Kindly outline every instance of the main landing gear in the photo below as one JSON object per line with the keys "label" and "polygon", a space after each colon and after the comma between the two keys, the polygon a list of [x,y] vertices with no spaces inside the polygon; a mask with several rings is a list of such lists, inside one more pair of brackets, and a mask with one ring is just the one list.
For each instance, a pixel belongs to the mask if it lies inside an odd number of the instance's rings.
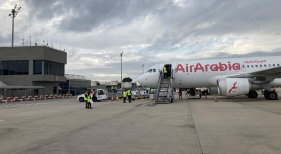
{"label": "main landing gear", "polygon": [[247,94],[248,98],[257,98],[258,97],[258,93],[255,91],[249,91],[248,96]]}
{"label": "main landing gear", "polygon": [[266,90],[265,89],[264,94],[265,99],[270,100],[277,100],[278,98],[278,94],[274,91],[270,91]]}

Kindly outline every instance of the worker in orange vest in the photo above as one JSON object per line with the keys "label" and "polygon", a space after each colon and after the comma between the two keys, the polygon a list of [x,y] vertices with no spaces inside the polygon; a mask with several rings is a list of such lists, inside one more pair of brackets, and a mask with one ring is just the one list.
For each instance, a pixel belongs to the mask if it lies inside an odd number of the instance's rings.
{"label": "worker in orange vest", "polygon": [[93,88],[92,93],[92,99],[94,103],[96,100],[95,91]]}

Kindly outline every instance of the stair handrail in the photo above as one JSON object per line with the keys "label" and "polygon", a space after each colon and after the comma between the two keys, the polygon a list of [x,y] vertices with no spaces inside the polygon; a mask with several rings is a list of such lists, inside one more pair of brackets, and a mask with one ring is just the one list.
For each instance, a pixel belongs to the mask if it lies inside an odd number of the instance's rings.
{"label": "stair handrail", "polygon": [[163,77],[163,72],[161,71],[159,71],[159,79],[157,85],[156,91],[155,102],[157,102],[159,96],[160,88]]}
{"label": "stair handrail", "polygon": [[171,96],[171,99],[175,99],[173,97],[173,89],[172,84],[174,77],[173,68],[171,71],[171,75],[169,79],[168,89],[167,98],[168,101],[173,101],[169,99]]}

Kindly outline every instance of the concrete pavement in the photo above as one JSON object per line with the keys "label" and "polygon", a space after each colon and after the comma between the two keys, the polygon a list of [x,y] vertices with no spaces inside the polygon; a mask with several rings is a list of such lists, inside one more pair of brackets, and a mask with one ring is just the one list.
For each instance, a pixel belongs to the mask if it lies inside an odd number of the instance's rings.
{"label": "concrete pavement", "polygon": [[183,95],[183,100],[177,100],[172,104],[162,104],[154,105],[151,100],[145,99],[133,101],[133,103],[122,103],[122,101],[106,101],[98,102],[92,105],[93,109],[85,109],[85,104],[79,102],[74,98],[40,101],[34,101],[32,106],[27,104],[31,102],[25,102],[9,106],[0,104],[0,154],[40,154],[44,153],[65,154],[88,154],[96,153],[100,154],[123,153],[146,153],[161,154],[165,153],[174,154],[179,154],[183,153],[192,154],[201,153],[208,154],[243,153],[247,154],[268,153],[281,153],[281,100],[271,101],[264,100],[261,95],[258,99],[239,98],[227,99],[222,97],[218,97],[218,102],[214,102],[214,96],[210,96],[206,99],[185,99]]}

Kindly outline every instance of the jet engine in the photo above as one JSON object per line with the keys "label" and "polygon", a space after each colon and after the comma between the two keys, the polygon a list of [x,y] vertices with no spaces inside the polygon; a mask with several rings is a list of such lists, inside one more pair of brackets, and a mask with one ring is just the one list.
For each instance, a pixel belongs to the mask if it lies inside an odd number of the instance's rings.
{"label": "jet engine", "polygon": [[218,93],[223,96],[237,96],[247,94],[250,92],[248,91],[255,90],[261,88],[261,85],[255,84],[256,83],[252,83],[246,78],[221,78],[223,79],[218,79],[217,82]]}

